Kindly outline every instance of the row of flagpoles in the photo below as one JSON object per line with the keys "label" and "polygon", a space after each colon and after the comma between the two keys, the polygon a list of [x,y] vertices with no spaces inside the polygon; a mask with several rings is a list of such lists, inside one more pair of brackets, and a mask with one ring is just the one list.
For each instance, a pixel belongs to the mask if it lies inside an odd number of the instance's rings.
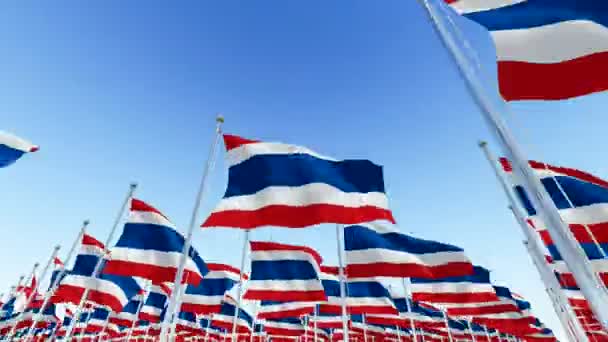
{"label": "row of flagpoles", "polygon": [[[438,242],[419,239],[401,233],[393,227],[394,219],[388,210],[380,168],[367,161],[340,161],[321,156],[303,147],[276,143],[265,143],[224,134],[230,167],[228,188],[225,196],[202,226],[245,228],[241,269],[204,263],[190,242],[197,219],[195,212],[187,235],[183,237],[160,211],[133,197],[136,186],[132,184],[104,244],[86,233],[86,221],[65,261],[70,262],[76,244],[82,245],[71,270],[59,270],[45,295],[39,295],[34,269],[24,284],[31,283],[28,290],[20,282],[11,294],[7,304],[26,292],[26,303],[20,311],[3,304],[5,336],[11,338],[22,336],[26,340],[36,334],[36,327],[45,328],[37,334],[69,339],[86,332],[88,326],[98,327],[89,330],[89,336],[130,338],[143,325],[162,340],[175,336],[175,331],[186,329],[194,337],[206,336],[199,320],[207,320],[204,329],[215,328],[220,336],[238,339],[243,319],[250,336],[255,333],[254,317],[271,338],[276,339],[277,325],[306,326],[293,320],[317,320],[321,313],[340,320],[327,335],[338,336],[345,340],[358,339],[356,325],[381,331],[384,339],[396,330],[401,338],[418,340],[416,335],[453,340],[451,325],[465,325],[471,333],[471,339],[476,339],[473,326],[480,325],[487,335],[496,334],[497,339],[554,340],[553,334],[528,312],[529,304],[512,296],[508,289],[492,286],[488,272],[473,265],[458,247]],[[334,268],[324,266],[320,255],[310,247],[249,241],[249,230],[264,226],[301,228],[320,223],[335,223],[339,266]],[[434,330],[417,327],[414,319],[410,318],[414,305],[438,312],[444,329]],[[170,288],[163,291],[165,298],[160,305],[147,305],[158,310],[154,321],[140,319],[152,294],[151,286]],[[380,279],[387,277],[403,280],[405,309],[399,309],[398,301]],[[585,341],[588,333],[573,316],[560,315],[567,323],[566,327],[576,340]],[[60,322],[45,324],[55,316],[54,309],[47,315],[47,307],[69,302],[76,308]],[[267,191],[275,191],[272,183],[303,183],[289,190],[293,198],[268,196]],[[126,211],[130,204],[130,215],[114,248],[108,248]],[[220,136],[223,119],[219,118],[210,156],[214,157]],[[242,300],[260,301],[255,314],[246,312]],[[307,200],[320,184],[324,184],[313,204],[290,206]],[[295,306],[297,310],[280,308],[269,316],[263,312],[274,306]],[[261,169],[265,174],[258,185],[252,185],[250,175],[259,174]],[[58,252],[56,247],[39,280],[43,279]],[[517,208],[508,183],[503,182],[513,208]],[[131,321],[113,320],[113,315],[131,314]],[[591,331],[594,339],[603,340],[602,327]],[[351,192],[336,199],[331,193],[342,188]],[[203,180],[197,197],[196,212],[206,185]],[[494,166],[499,164],[483,144],[484,151]],[[211,157],[205,169],[205,179],[215,162]],[[244,274],[247,259],[251,260],[251,274]],[[527,226],[528,244],[535,243]],[[276,210],[278,205],[281,211],[266,215],[264,210]],[[503,171],[495,168],[500,180],[504,181]],[[77,325],[84,314],[85,328]],[[350,197],[358,197],[355,208]],[[328,176],[329,170],[342,170]],[[236,295],[228,291],[235,285]],[[340,177],[351,180],[347,185]],[[304,211],[313,216],[302,217]],[[304,333],[297,329],[297,338]],[[112,321],[123,323],[121,328]],[[251,254],[246,254],[251,243]]]}

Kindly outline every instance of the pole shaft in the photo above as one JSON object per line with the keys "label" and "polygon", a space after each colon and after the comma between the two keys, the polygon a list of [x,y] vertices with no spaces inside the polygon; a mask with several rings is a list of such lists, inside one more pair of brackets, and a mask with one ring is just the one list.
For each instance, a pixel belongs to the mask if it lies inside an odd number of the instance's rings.
{"label": "pole shaft", "polygon": [[180,293],[179,289],[183,275],[188,255],[190,250],[192,237],[194,229],[198,221],[198,214],[207,185],[207,179],[215,164],[215,156],[221,135],[221,128],[224,121],[219,115],[216,119],[216,128],[213,141],[208,158],[206,162],[191,216],[189,226],[185,240],[179,265],[174,281],[175,289],[171,295],[165,319],[161,325],[160,342],[166,342],[167,338],[167,331],[172,324],[177,308],[177,297]]}
{"label": "pole shaft", "polygon": [[413,317],[414,317],[410,303],[410,299],[414,298],[413,297],[411,291],[411,286],[410,279],[408,278],[402,278],[402,282],[405,296],[406,303],[406,307],[408,312],[408,318],[410,322],[410,327],[412,331],[412,336],[414,341],[417,341],[417,335],[415,323]]}
{"label": "pole shaft", "polygon": [[340,287],[341,305],[342,323],[343,331],[344,341],[349,341],[348,322],[347,300],[345,267],[342,253],[343,251],[343,230],[341,225],[337,224],[336,227],[336,231],[337,251],[339,264],[338,268],[339,272],[339,281]]}
{"label": "pole shaft", "polygon": [[592,310],[604,327],[608,329],[608,303],[608,292],[594,272],[589,261],[585,258],[580,257],[579,248],[573,237],[569,228],[564,223],[555,204],[549,196],[532,169],[512,134],[504,122],[501,115],[504,110],[500,109],[486,91],[480,78],[476,73],[467,57],[457,42],[436,13],[429,0],[420,0],[439,36],[452,57],[465,81],[469,91],[479,108],[490,129],[513,162],[513,173],[519,178],[530,195],[530,199],[537,210],[540,217],[547,226],[550,235],[562,255],[565,262],[572,272],[584,296],[590,304]]}

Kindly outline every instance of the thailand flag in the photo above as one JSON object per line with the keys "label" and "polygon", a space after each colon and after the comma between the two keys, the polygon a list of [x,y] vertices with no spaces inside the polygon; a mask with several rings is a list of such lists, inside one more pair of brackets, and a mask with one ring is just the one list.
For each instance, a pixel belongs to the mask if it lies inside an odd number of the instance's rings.
{"label": "thailand flag", "polygon": [[214,263],[208,263],[207,267],[209,271],[201,282],[197,286],[191,285],[187,286],[181,300],[182,302],[181,311],[186,312],[191,312],[197,314],[206,314],[220,312],[222,301],[226,292],[233,288],[239,281],[240,277],[240,270],[230,265]]}
{"label": "thailand flag", "polygon": [[336,160],[322,156],[304,147],[277,143],[268,143],[250,140],[230,135],[224,135],[229,167],[229,177],[227,189],[223,199],[202,226],[207,227],[226,227],[247,229],[265,226],[274,226],[292,228],[301,228],[323,223],[354,224],[381,219],[386,219],[394,222],[392,214],[388,208],[388,202],[384,187],[382,168],[366,160]]}
{"label": "thailand flag", "polygon": [[[223,302],[221,309],[219,313],[213,314],[212,319],[212,326],[218,327],[224,329],[231,332],[235,316],[236,306],[231,303]],[[236,322],[237,328],[237,333],[249,333],[253,325],[253,320],[251,315],[242,308],[239,308]]]}
{"label": "thailand flag", "polygon": [[69,272],[65,276],[54,293],[52,299],[54,303],[70,303],[78,305],[86,289],[89,288],[88,301],[96,304],[109,307],[113,312],[120,312],[130,299],[141,291],[141,286],[134,278],[103,274],[96,278],[92,277],[95,268],[100,258],[105,258],[107,251],[102,243],[89,235],[85,234],[82,240],[81,252],[77,255],[73,269]]}
{"label": "thailand flag", "polygon": [[608,72],[604,66],[608,64],[608,9],[603,1],[591,0],[563,0],[553,1],[531,0],[498,0],[488,1],[466,0],[445,0],[458,12],[488,29],[495,43],[498,65],[498,78],[501,95],[507,100],[557,100],[570,98],[607,90],[608,86]]}
{"label": "thailand flag", "polygon": [[39,147],[23,139],[8,133],[0,131],[0,168],[6,167],[12,164],[22,157],[26,153],[38,151]]}
{"label": "thailand flag", "polygon": [[265,300],[289,302],[293,301],[316,302],[323,301],[327,299],[322,285],[319,276],[322,259],[319,253],[308,247],[269,242],[261,242],[251,241],[251,275],[244,298],[252,300]]}
{"label": "thailand flag", "polygon": [[344,227],[345,251],[347,266],[348,278],[400,277],[411,277],[435,279],[450,277],[471,275],[473,271],[473,265],[464,253],[463,249],[448,244],[416,238],[403,234],[385,222],[378,221],[359,225]]}
{"label": "thailand flag", "polygon": [[99,334],[103,329],[111,312],[103,308],[98,307],[93,310],[90,314],[86,325],[85,332],[88,334]]}
{"label": "thailand flag", "polygon": [[[346,300],[347,309],[350,314],[398,314],[387,287],[376,281],[350,281],[346,283],[346,291],[347,295]],[[342,311],[341,306],[342,301],[340,293],[340,286],[338,274],[338,267],[333,267],[323,266],[321,275],[322,283],[328,298],[327,302],[320,304],[319,309],[319,313],[334,314],[341,314]]]}
{"label": "thailand flag", "polygon": [[54,269],[51,275],[51,277],[48,290],[50,291],[59,284],[59,283],[66,273],[65,266],[61,260],[59,258],[55,257],[53,262],[54,266]]}
{"label": "thailand flag", "polygon": [[307,318],[309,327],[314,327],[316,323],[317,329],[339,329],[343,327],[342,318],[341,314],[336,314],[330,313],[332,314],[323,313],[319,308],[319,313],[313,316],[308,316]]}
{"label": "thailand flag", "polygon": [[116,313],[112,313],[109,319],[110,323],[116,324],[121,326],[130,327],[138,320],[137,314],[140,307],[144,299],[142,295],[137,295],[127,303],[121,312]]}
{"label": "thailand flag", "polygon": [[153,285],[150,287],[150,291],[139,314],[139,319],[153,323],[157,323],[161,322],[165,311],[168,304],[168,300],[171,294],[171,290],[165,285]]}
{"label": "thailand flag", "polygon": [[[174,282],[181,258],[185,240],[182,234],[178,232],[173,224],[160,211],[138,199],[132,199],[129,218],[117,243],[111,250],[112,259],[107,262],[103,272],[109,274],[128,276],[136,276],[151,280],[153,283]],[[207,266],[194,248],[191,246],[184,271],[184,280],[189,284],[197,285],[207,272]]]}
{"label": "thailand flag", "polygon": [[474,266],[474,274],[470,276],[456,277],[451,277],[440,279],[431,279],[411,278],[411,285],[413,300],[420,302],[427,302],[441,304],[456,307],[465,303],[478,303],[498,301],[498,298],[490,282],[489,271],[479,266]]}
{"label": "thailand flag", "polygon": [[263,328],[266,333],[270,335],[283,336],[299,336],[304,335],[305,331],[305,327],[304,326],[299,318],[283,318],[279,319],[265,320],[263,324]]}
{"label": "thailand flag", "polygon": [[[559,210],[560,215],[563,221],[568,224],[575,238],[580,244],[595,270],[599,273],[608,273],[608,263],[604,256],[608,254],[608,182],[587,172],[575,169],[555,166],[530,160],[530,165]],[[544,223],[540,220],[523,187],[514,182],[515,191],[523,208],[527,211],[530,225],[537,229],[555,264],[559,273],[565,273],[565,263],[550,236]],[[501,157],[500,161],[504,171],[510,176],[512,175],[512,167],[506,159]],[[606,283],[608,284],[608,275],[603,274]]]}
{"label": "thailand flag", "polygon": [[[524,316],[519,309],[516,302],[513,298],[509,289],[505,287],[494,286],[495,292],[500,300],[494,304],[487,305],[483,308],[487,309],[479,313],[467,314],[469,313],[453,315],[451,310],[448,310],[448,314],[452,316],[470,316],[476,323],[508,333],[519,336],[532,333],[536,330],[530,326],[536,320],[532,317]],[[487,310],[488,306],[493,307],[495,310]]]}
{"label": "thailand flag", "polygon": [[315,303],[305,302],[282,302],[262,300],[256,314],[257,319],[274,319],[294,317],[299,317],[313,313],[316,305]]}

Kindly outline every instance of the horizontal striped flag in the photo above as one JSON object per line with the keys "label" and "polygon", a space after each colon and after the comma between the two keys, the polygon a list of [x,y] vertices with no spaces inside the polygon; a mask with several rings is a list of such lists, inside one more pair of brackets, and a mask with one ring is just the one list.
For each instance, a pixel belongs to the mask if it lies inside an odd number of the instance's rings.
{"label": "horizontal striped flag", "polygon": [[240,276],[240,270],[230,265],[215,263],[208,263],[207,267],[209,271],[201,282],[197,286],[193,285],[188,285],[181,299],[181,311],[186,312],[191,312],[197,314],[208,314],[220,311],[222,302],[224,298],[225,293],[231,289],[239,282]]}
{"label": "horizontal striped flag", "polygon": [[445,0],[458,12],[488,29],[495,43],[498,66],[498,77],[500,92],[505,100],[560,100],[608,90],[608,74],[604,66],[608,64],[608,10],[603,1],[591,0],[563,0],[549,1],[527,0],[497,0],[489,1],[467,0]]}
{"label": "horizontal striped flag", "polygon": [[304,335],[305,331],[305,327],[304,326],[299,318],[283,318],[281,319],[268,319],[263,322],[263,328],[265,332],[269,335],[284,336],[299,336]]}
{"label": "horizontal striped flag", "polygon": [[[212,319],[212,326],[222,328],[232,332],[232,328],[235,316],[235,313],[237,309],[236,306],[231,303],[223,302],[220,312],[213,314]],[[253,320],[251,315],[242,308],[238,308],[238,315],[236,321],[237,333],[249,333],[253,325]]]}
{"label": "horizontal striped flag", "polygon": [[60,283],[53,295],[52,300],[55,303],[70,303],[78,305],[86,289],[89,289],[87,301],[103,306],[108,306],[113,312],[120,312],[130,299],[141,291],[141,286],[134,278],[128,277],[103,274],[96,278],[93,277],[93,273],[100,258],[106,258],[107,254],[104,244],[100,242],[92,236],[85,234],[82,239],[81,249],[76,258],[74,266],[71,271],[67,273]]}
{"label": "horizontal striped flag", "polygon": [[168,299],[171,294],[171,289],[166,285],[157,285],[153,284],[150,288],[148,295],[140,311],[138,319],[146,321],[152,323],[160,323],[164,317],[164,313],[168,304]]}
{"label": "horizontal striped flag", "polygon": [[[397,314],[397,310],[388,290],[384,285],[376,281],[348,281],[346,284],[346,291],[347,295],[346,300],[347,309],[349,314]],[[340,284],[338,275],[339,271],[337,267],[323,266],[321,276],[323,286],[328,299],[319,305],[319,312],[326,314],[342,314],[341,305],[342,301],[340,293]]]}
{"label": "horizontal striped flag", "polygon": [[444,243],[416,238],[400,233],[395,227],[384,222],[378,221],[364,224],[344,227],[345,252],[347,267],[347,273],[350,278],[399,277],[411,277],[435,279],[473,274],[473,266],[471,262],[466,256],[463,249]]}
{"label": "horizontal striped flag", "polygon": [[[153,283],[174,282],[181,258],[185,242],[185,238],[165,216],[157,209],[138,199],[132,199],[129,218],[115,247],[111,248],[112,258],[106,264],[102,273],[126,276],[136,276],[151,280]],[[194,248],[190,247],[189,254],[185,266],[183,279],[189,284],[197,285],[207,272],[207,266]]]}
{"label": "horizontal striped flag", "polygon": [[319,253],[309,247],[269,242],[251,241],[251,272],[250,279],[247,284],[247,290],[244,295],[244,299],[255,300],[266,300],[288,302],[298,301],[309,302],[317,302],[326,300],[327,298],[320,280],[319,276],[322,259]]}
{"label": "horizontal striped flag", "polygon": [[411,284],[413,300],[421,302],[428,302],[440,304],[453,304],[450,306],[457,306],[457,304],[470,303],[478,303],[498,301],[498,298],[493,287],[490,282],[489,271],[479,266],[474,266],[474,275],[458,277],[449,277],[441,279],[431,279],[411,278]]}
{"label": "horizontal striped flag", "polygon": [[37,151],[39,147],[23,139],[11,134],[4,132],[0,132],[0,168],[6,167],[12,164],[22,157],[24,154]]}
{"label": "horizontal striped flag", "polygon": [[292,145],[254,141],[231,135],[224,135],[224,140],[227,151],[229,170],[228,186],[224,197],[202,226],[207,227],[226,227],[248,229],[264,226],[272,226],[292,228],[301,228],[323,223],[354,224],[380,219],[394,220],[389,208],[384,186],[382,168],[366,160],[336,160],[322,156],[304,147]]}
{"label": "horizontal striped flag", "polygon": [[121,326],[130,327],[138,320],[137,314],[140,306],[144,299],[142,295],[137,295],[128,302],[124,307],[121,312],[113,313],[110,315],[109,320],[110,323],[116,324]]}

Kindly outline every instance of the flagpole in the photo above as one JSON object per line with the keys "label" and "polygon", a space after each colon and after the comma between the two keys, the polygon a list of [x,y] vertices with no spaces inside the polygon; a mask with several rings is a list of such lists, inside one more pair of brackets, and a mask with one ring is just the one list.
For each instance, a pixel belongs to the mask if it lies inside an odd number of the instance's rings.
{"label": "flagpole", "polygon": [[208,158],[206,162],[196,198],[195,199],[194,207],[192,212],[189,226],[185,240],[178,269],[174,280],[175,288],[171,295],[166,315],[164,320],[161,324],[160,342],[167,342],[167,331],[172,323],[175,315],[177,303],[177,297],[179,294],[179,289],[181,285],[185,266],[190,249],[194,229],[198,221],[198,214],[205,191],[207,187],[207,179],[213,168],[215,163],[215,155],[222,131],[222,126],[224,119],[220,114],[216,118],[216,127],[213,141]]}
{"label": "flagpole", "polygon": [[[35,276],[36,271],[40,264],[36,262],[33,267],[32,270],[29,275],[26,279],[23,285],[18,285],[15,292],[15,296],[19,291],[19,287],[23,287],[26,288],[28,283],[31,283],[32,280]],[[15,332],[18,321],[16,316],[15,318],[14,324],[13,326],[7,335],[6,338],[10,341],[13,336]],[[29,299],[26,292],[26,307],[24,308],[24,312],[27,308],[27,306]],[[34,293],[34,291],[32,291],[32,296]],[[18,283],[21,284],[21,281]],[[15,303],[16,305],[16,300]]]}
{"label": "flagpole", "polygon": [[418,0],[423,6],[440,38],[456,64],[459,71],[465,80],[469,91],[479,108],[490,129],[506,152],[513,164],[513,170],[530,194],[530,199],[545,224],[556,246],[562,255],[565,262],[572,272],[584,296],[588,301],[593,311],[604,327],[608,329],[608,303],[608,292],[593,270],[589,260],[580,256],[580,246],[576,243],[570,230],[564,223],[555,204],[549,196],[532,169],[512,134],[501,117],[503,110],[499,109],[485,89],[481,80],[476,73],[466,55],[435,11],[429,0]]}
{"label": "flagpole", "polygon": [[313,323],[314,333],[314,341],[312,342],[317,342],[318,337],[317,332],[317,328],[318,312],[317,314],[318,309],[318,305],[316,304],[315,303],[313,314],[314,312],[314,319]]}
{"label": "flagpole", "polygon": [[149,285],[148,284],[144,293],[141,297],[141,301],[139,304],[137,310],[136,308],[135,318],[131,325],[131,326],[127,335],[127,337],[126,341],[129,341],[132,335],[133,330],[138,320],[139,314],[144,304],[145,296],[145,292],[146,294],[148,287],[149,289]]}
{"label": "flagpole", "polygon": [[365,319],[365,315],[363,314],[362,314],[363,332],[363,342],[367,342],[367,328]]}
{"label": "flagpole", "polygon": [[413,321],[413,316],[412,309],[410,303],[410,299],[411,299],[413,303],[413,296],[411,290],[411,283],[410,278],[402,278],[402,283],[404,291],[407,311],[408,311],[408,318],[410,321],[410,325],[412,332],[413,340],[417,342],[417,334],[414,319]]}
{"label": "flagpole", "polygon": [[242,290],[244,283],[244,269],[246,265],[247,253],[249,243],[250,235],[250,231],[246,229],[244,237],[244,241],[242,249],[240,269],[239,273],[240,277],[239,281],[237,285],[237,298],[235,298],[236,305],[235,306],[235,312],[233,317],[232,328],[232,341],[236,342],[238,339],[236,332],[237,332],[237,324],[239,312],[241,305]]}
{"label": "flagpole", "polygon": [[[40,309],[39,313],[35,317],[33,322],[29,329],[32,330],[42,317],[44,312],[49,304],[53,294],[60,281],[62,277],[67,271],[65,267],[60,272],[49,288],[49,290],[45,295],[44,301]],[[74,253],[76,249],[80,243],[88,225],[89,225],[89,220],[85,220],[83,224],[64,261],[64,266],[69,264]],[[29,336],[29,332],[25,336],[25,341],[27,341]]]}
{"label": "flagpole", "polygon": [[[517,222],[521,228],[525,238],[524,243],[529,254],[539,274],[547,292],[552,302],[554,309],[567,333],[571,330],[567,323],[569,320],[574,327],[575,332],[574,340],[583,341],[587,341],[586,335],[582,327],[578,326],[578,322],[572,309],[562,295],[561,287],[554,275],[552,270],[549,269],[538,244],[538,240],[534,234],[529,229],[525,219],[518,209],[518,205],[511,187],[508,183],[498,165],[498,160],[489,149],[486,142],[482,141],[478,144],[491,167],[509,203],[509,207]],[[552,298],[551,291],[555,297],[556,295],[558,303],[556,303],[556,298]],[[562,316],[564,311],[567,317]],[[561,311],[558,306],[562,307]]]}
{"label": "flagpole", "polygon": [[[115,219],[112,227],[105,242],[104,247],[107,249],[110,244],[117,229],[120,223],[137,187],[137,183],[130,183],[129,189],[120,209]],[[74,313],[74,317],[78,318],[87,299],[90,291],[90,287],[86,287],[79,303],[79,304]],[[101,272],[101,267],[104,263],[104,256],[102,255],[98,259],[92,274],[90,278],[97,278]],[[66,341],[70,341],[75,324],[69,327],[66,333]]]}
{"label": "flagpole", "polygon": [[446,328],[447,333],[449,342],[453,342],[453,340],[449,324],[449,320],[447,312],[447,310],[445,309],[440,310],[442,311],[444,317]]}
{"label": "flagpole", "polygon": [[346,282],[345,267],[342,252],[343,254],[343,228],[340,224],[336,224],[336,234],[337,250],[339,266],[338,265],[341,302],[342,323],[343,331],[343,337],[344,341],[349,342],[348,321],[347,301],[346,286]]}
{"label": "flagpole", "polygon": [[473,330],[471,321],[469,319],[465,319],[465,320],[467,323],[469,329],[471,333],[472,341],[473,342],[477,342],[477,340],[476,338]]}

